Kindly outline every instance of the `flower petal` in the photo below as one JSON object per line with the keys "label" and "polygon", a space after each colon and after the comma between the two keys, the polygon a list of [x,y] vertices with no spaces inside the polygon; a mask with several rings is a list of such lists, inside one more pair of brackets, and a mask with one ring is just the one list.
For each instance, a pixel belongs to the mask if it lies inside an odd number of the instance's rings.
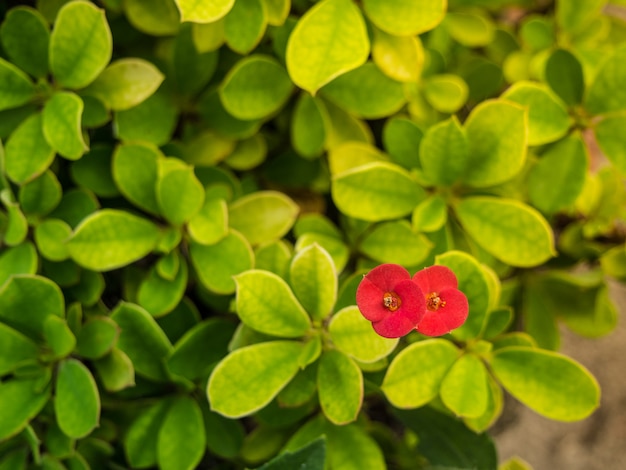
{"label": "flower petal", "polygon": [[393,315],[405,317],[408,321],[414,325],[417,325],[423,317],[426,311],[426,302],[424,294],[416,284],[410,280],[400,281],[396,286],[394,290],[400,299],[401,300],[401,304],[397,311],[393,312]]}
{"label": "flower petal", "polygon": [[378,285],[372,282],[368,276],[365,276],[360,283],[357,289],[356,296],[357,305],[361,313],[366,319],[374,322],[379,321],[392,313],[386,308],[385,308],[382,301],[385,290],[381,289]]}
{"label": "flower petal", "polygon": [[379,322],[373,322],[372,325],[377,334],[386,338],[398,338],[404,336],[409,333],[415,328],[415,324],[409,320],[406,316],[399,315],[395,312]]}
{"label": "flower petal", "polygon": [[427,311],[416,329],[421,333],[428,336],[439,336],[446,334],[462,325],[467,318],[469,309],[467,298],[462,292],[456,289],[445,289],[440,294],[440,298],[445,302],[445,306],[441,307],[436,311]]}
{"label": "flower petal", "polygon": [[419,286],[426,295],[432,292],[440,292],[449,288],[457,288],[458,284],[458,281],[453,271],[444,266],[434,265],[417,272],[413,277],[413,281]]}
{"label": "flower petal", "polygon": [[399,282],[407,279],[411,279],[410,273],[402,266],[395,264],[383,264],[374,268],[364,276],[385,292],[391,292]]}

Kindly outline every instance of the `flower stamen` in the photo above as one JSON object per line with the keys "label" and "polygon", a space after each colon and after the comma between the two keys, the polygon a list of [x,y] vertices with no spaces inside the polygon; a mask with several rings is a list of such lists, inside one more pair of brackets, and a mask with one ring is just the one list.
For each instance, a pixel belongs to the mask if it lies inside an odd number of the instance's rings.
{"label": "flower stamen", "polygon": [[394,293],[386,292],[383,296],[383,304],[389,311],[393,312],[397,310],[401,305],[401,301],[399,297]]}
{"label": "flower stamen", "polygon": [[439,293],[435,292],[431,292],[426,298],[426,306],[429,311],[436,311],[440,308],[445,307],[446,303],[439,295]]}

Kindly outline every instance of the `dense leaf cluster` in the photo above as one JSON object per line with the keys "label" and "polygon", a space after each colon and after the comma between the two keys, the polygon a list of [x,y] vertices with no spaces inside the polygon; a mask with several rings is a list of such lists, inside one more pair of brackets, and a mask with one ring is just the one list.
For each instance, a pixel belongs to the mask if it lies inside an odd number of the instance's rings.
{"label": "dense leaf cluster", "polygon": [[[488,432],[502,412],[505,391],[538,413],[555,420],[574,421],[587,417],[599,406],[599,385],[583,366],[558,352],[560,324],[588,338],[610,333],[618,316],[608,292],[608,278],[626,281],[625,223],[626,121],[626,3],[622,0],[361,0],[39,0],[0,9],[0,469],[200,468],[331,469],[497,468],[497,454]],[[399,264],[412,273],[434,264],[450,268],[470,306],[463,326],[437,339],[413,331],[402,339],[379,337],[356,307],[355,293],[363,275],[382,263]]]}

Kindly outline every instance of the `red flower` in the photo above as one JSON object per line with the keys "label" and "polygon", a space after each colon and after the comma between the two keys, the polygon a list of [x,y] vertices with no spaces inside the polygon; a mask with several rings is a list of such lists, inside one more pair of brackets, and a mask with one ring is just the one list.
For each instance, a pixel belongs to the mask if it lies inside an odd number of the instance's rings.
{"label": "red flower", "polygon": [[371,270],[362,280],[357,289],[356,296],[357,305],[365,318],[372,322],[374,330],[381,336],[389,338],[396,338],[406,335],[416,327],[422,318],[426,310],[426,299],[417,284],[412,281],[409,272],[404,268],[395,264],[383,264]]}
{"label": "red flower", "polygon": [[469,310],[468,301],[464,293],[457,289],[458,283],[456,276],[450,269],[444,266],[431,266],[416,273],[413,277],[413,281],[422,291],[425,297],[426,307],[425,314],[415,329],[426,336],[439,336],[459,327],[465,322]]}

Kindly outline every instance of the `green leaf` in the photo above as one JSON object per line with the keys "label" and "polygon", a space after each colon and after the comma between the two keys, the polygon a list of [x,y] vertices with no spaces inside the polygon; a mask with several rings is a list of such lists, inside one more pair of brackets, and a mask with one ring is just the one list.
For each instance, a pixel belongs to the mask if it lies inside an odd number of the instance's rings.
{"label": "green leaf", "polygon": [[536,266],[545,262],[555,254],[553,233],[547,222],[540,214],[530,207],[517,201],[484,196],[473,196],[463,200],[454,208],[464,228],[473,239],[486,251],[502,261],[513,266],[524,267]]}
{"label": "green leaf", "polygon": [[358,117],[369,119],[378,119],[394,114],[405,104],[406,100],[402,84],[389,78],[371,61],[366,63],[335,78],[320,90],[321,95],[333,102],[340,107]]}
{"label": "green leaf", "polygon": [[333,178],[331,187],[333,200],[341,212],[349,216],[373,222],[398,218],[410,214],[424,193],[408,172],[398,166],[384,162],[373,162],[342,173]]}
{"label": "green leaf", "polygon": [[213,0],[210,2],[204,2],[200,0],[175,0],[177,6],[180,12],[180,22],[208,23],[213,23],[226,15],[233,7],[235,0]]}
{"label": "green leaf", "polygon": [[564,33],[571,35],[581,34],[587,26],[588,28],[590,22],[600,15],[606,2],[605,0],[587,0],[577,5],[566,2],[559,2],[556,6],[556,11],[555,18],[558,26],[563,29]]}
{"label": "green leaf", "polygon": [[490,364],[495,376],[508,392],[527,406],[538,413],[551,419],[569,422],[583,419],[590,415],[599,405],[600,391],[597,381],[583,366],[571,359],[558,353],[524,347],[507,347],[495,352]]}
{"label": "green leaf", "polygon": [[275,336],[289,338],[297,338],[305,335],[311,327],[310,318],[286,282],[274,273],[258,270],[248,270],[234,277],[237,288],[236,307],[238,315],[244,324],[260,332]]}
{"label": "green leaf", "polygon": [[71,160],[78,160],[88,148],[83,138],[81,126],[81,118],[83,110],[83,102],[80,97],[70,92],[57,92],[45,104],[42,115],[43,123],[43,133],[49,145],[58,153],[64,157]]}
{"label": "green leaf", "polygon": [[626,117],[622,116],[614,116],[610,117],[606,117],[596,124],[594,130],[597,142],[601,150],[616,168],[625,175],[626,173],[626,152],[624,144],[624,135],[623,131],[626,124]]}
{"label": "green leaf", "polygon": [[325,416],[333,423],[337,425],[343,425],[354,421],[357,417],[363,401],[363,376],[357,364],[342,352],[335,350],[329,350],[322,354],[319,366],[317,379],[320,404]]}
{"label": "green leaf", "polygon": [[25,470],[26,468],[29,451],[28,447],[19,447],[15,450],[5,452],[0,463],[0,470]]}
{"label": "green leaf", "polygon": [[490,311],[481,336],[488,339],[495,337],[507,331],[513,320],[513,311],[511,307],[505,307]]}
{"label": "green leaf", "polygon": [[7,177],[14,182],[18,184],[23,184],[33,180],[47,170],[54,159],[54,151],[47,142],[43,133],[42,126],[43,119],[41,113],[37,113],[30,116],[20,124],[18,128],[13,132],[6,143],[5,150],[5,169]]}
{"label": "green leaf", "polygon": [[399,82],[417,82],[424,65],[425,55],[421,40],[417,37],[413,36],[399,36],[385,33],[384,31],[378,29],[374,29],[374,37],[372,47],[372,59],[381,71],[390,78]]}
{"label": "green leaf", "polygon": [[267,244],[260,245],[255,251],[255,268],[272,272],[285,279],[287,278],[290,263],[292,256],[292,248],[286,241],[282,240],[276,240]]}
{"label": "green leaf", "polygon": [[263,37],[266,29],[266,14],[264,10],[262,0],[237,0],[232,8],[226,16],[224,22],[224,31],[225,41],[229,48],[240,54],[245,55],[251,52],[259,43]]}
{"label": "green leaf", "polygon": [[14,65],[4,59],[0,58],[0,111],[8,109],[16,108],[29,102],[35,96],[35,88],[28,76]]}
{"label": "green leaf", "polygon": [[522,81],[514,84],[503,93],[501,97],[505,99],[520,104],[528,109],[528,145],[541,145],[561,139],[568,131],[573,122],[565,107],[556,96],[552,94],[547,86],[531,82]]}
{"label": "green leaf", "polygon": [[175,399],[166,414],[158,434],[157,449],[157,461],[160,469],[167,470],[191,470],[196,468],[205,452],[206,439],[202,413],[196,401],[187,396],[182,396]]}
{"label": "green leaf", "polygon": [[239,455],[245,435],[244,427],[239,420],[228,419],[216,413],[210,411],[207,406],[202,406],[207,444],[209,451],[221,457],[225,458],[232,459]]}
{"label": "green leaf", "polygon": [[419,232],[435,232],[441,229],[446,224],[448,215],[446,201],[440,196],[435,194],[421,202],[413,211],[411,225],[413,230]]}
{"label": "green leaf", "polygon": [[190,249],[190,257],[199,279],[203,286],[213,292],[220,294],[232,294],[235,290],[235,282],[232,277],[252,268],[254,261],[254,254],[248,242],[239,232],[231,230],[228,235],[215,244],[211,245],[203,245],[191,242]]}
{"label": "green leaf", "polygon": [[189,221],[187,225],[187,230],[193,241],[201,244],[208,245],[215,244],[224,238],[228,233],[228,208],[224,198],[213,196],[208,189],[205,193],[204,203],[202,207]]}
{"label": "green leaf", "polygon": [[26,242],[13,247],[4,249],[0,257],[0,288],[12,275],[27,274],[36,274],[38,263],[37,253],[32,243]]}
{"label": "green leaf", "polygon": [[117,323],[120,329],[120,333],[117,346],[130,358],[136,372],[145,377],[158,382],[164,382],[169,380],[169,375],[164,362],[171,353],[173,347],[164,333],[151,315],[139,306],[129,303],[121,302],[111,314],[110,318]]}
{"label": "green leaf", "polygon": [[107,271],[127,265],[143,257],[155,248],[159,240],[160,234],[159,228],[145,219],[117,209],[104,209],[93,214],[83,220],[75,230],[67,245],[72,259],[81,266],[97,271]]}
{"label": "green leaf", "polygon": [[475,107],[465,123],[466,136],[468,140],[470,160],[463,181],[474,187],[483,187],[490,186],[507,181],[517,174],[522,168],[526,159],[526,150],[528,129],[527,114],[524,108],[519,105],[503,101],[484,101]]}
{"label": "green leaf", "polygon": [[134,468],[144,468],[156,466],[157,462],[158,442],[160,431],[166,416],[170,408],[170,401],[166,399],[161,399],[151,404],[140,411],[136,418],[132,421],[123,437],[123,442],[125,454],[130,465]]}
{"label": "green leaf", "polygon": [[217,318],[213,318],[202,322],[187,331],[184,335],[176,344],[172,353],[167,362],[168,369],[177,375],[181,375],[191,380],[207,377],[216,363],[228,354],[228,345],[235,330],[235,325],[231,322]]}
{"label": "green leaf", "polygon": [[55,174],[51,170],[47,170],[34,179],[20,187],[18,196],[20,205],[23,210],[27,215],[34,216],[42,216],[47,214],[53,210],[58,205],[62,198],[62,188]]}
{"label": "green leaf", "polygon": [[196,23],[192,24],[192,33],[193,41],[198,52],[202,53],[214,51],[220,48],[223,44],[225,40],[224,33],[224,17],[211,23]]}
{"label": "green leaf", "polygon": [[496,470],[498,466],[498,459],[495,446],[489,433],[476,434],[461,421],[428,406],[415,410],[396,412],[402,423],[417,434],[419,441],[417,448],[418,452],[426,459],[433,468],[446,469],[467,469]]}
{"label": "green leaf", "polygon": [[446,120],[431,126],[426,132],[420,143],[419,156],[424,173],[427,179],[437,185],[450,186],[465,174],[470,160],[468,143],[465,132],[461,127],[457,118],[454,116]]}
{"label": "green leaf", "polygon": [[0,375],[6,375],[12,372],[23,363],[36,362],[39,350],[36,344],[31,339],[3,323],[0,323]]}
{"label": "green leaf", "polygon": [[363,7],[369,19],[380,29],[390,34],[400,36],[413,36],[425,32],[434,28],[442,21],[446,12],[446,0],[403,0],[395,2],[391,2],[384,0],[364,0]]}
{"label": "green leaf", "polygon": [[363,427],[356,424],[350,424],[342,426],[336,426],[329,422],[320,414],[302,426],[288,442],[283,450],[292,451],[302,448],[321,436],[325,436],[328,444],[327,464],[328,468],[339,468],[343,470],[359,470],[363,469],[374,470],[383,470],[387,469],[383,453],[375,440],[365,431]]}
{"label": "green leaf", "polygon": [[324,117],[325,109],[317,100],[307,93],[301,93],[297,101],[295,106],[291,124],[291,141],[294,148],[300,155],[306,158],[313,158],[319,156],[323,151],[326,138],[326,133]]}
{"label": "green leaf", "polygon": [[224,162],[231,168],[238,171],[248,171],[258,166],[265,161],[268,153],[267,143],[263,134],[257,134],[238,142],[235,148],[231,154],[227,156]]}
{"label": "green leaf", "polygon": [[466,340],[477,337],[483,329],[486,319],[488,311],[492,302],[488,272],[484,268],[475,258],[468,254],[463,252],[454,250],[435,257],[436,263],[450,268],[455,274],[458,280],[458,288],[465,294],[468,299],[469,307],[469,315],[467,321],[459,328],[453,332],[453,337]]}
{"label": "green leaf", "polygon": [[295,247],[297,251],[314,244],[318,245],[328,252],[332,259],[336,270],[339,274],[343,271],[349,259],[350,255],[347,245],[339,237],[315,233],[306,233],[298,238]]}
{"label": "green leaf", "polygon": [[213,158],[206,158],[207,161],[218,161],[228,155],[234,149],[234,143],[230,139],[236,139],[249,137],[257,133],[262,123],[261,119],[247,120],[241,120],[236,118],[226,111],[222,103],[218,89],[213,89],[202,95],[198,104],[198,110],[204,121],[211,130],[220,133],[216,135],[211,132],[207,132],[199,135],[211,136],[212,141],[217,140],[222,145],[213,150]]}
{"label": "green leaf", "polygon": [[113,149],[110,145],[96,144],[82,157],[71,165],[70,170],[72,178],[78,186],[82,187],[91,191],[97,196],[104,197],[111,197],[121,195],[113,179],[111,171],[111,166]]}
{"label": "green leaf", "polygon": [[393,352],[397,345],[399,340],[381,337],[373,329],[370,322],[364,318],[356,306],[349,306],[342,309],[333,315],[328,326],[328,332],[333,343],[337,349],[360,362],[365,363],[372,363],[386,357]]}
{"label": "green leaf", "polygon": [[22,70],[37,78],[43,78],[48,72],[48,54],[50,33],[48,24],[43,16],[36,10],[26,6],[12,8],[8,11],[0,28],[0,38],[3,48],[10,60]]}
{"label": "green leaf", "polygon": [[57,83],[66,88],[73,89],[80,89],[90,84],[103,70],[110,61],[112,53],[112,36],[105,15],[105,11],[86,1],[79,0],[68,3],[61,8],[56,17],[54,28],[51,34],[49,54],[50,69]]}
{"label": "green leaf", "polygon": [[7,213],[6,224],[2,229],[2,237],[5,244],[9,246],[13,246],[21,244],[24,241],[28,234],[28,221],[20,209],[19,205],[13,199],[13,197],[9,189],[0,191],[0,200],[5,207]]}
{"label": "green leaf", "polygon": [[452,412],[458,416],[474,418],[481,416],[486,411],[488,404],[489,392],[487,378],[487,371],[485,366],[479,358],[472,354],[465,354],[456,361],[445,376],[441,384],[440,394],[443,402]]}
{"label": "green leaf", "polygon": [[175,129],[178,117],[178,110],[170,96],[159,90],[132,108],[115,112],[114,117],[114,127],[117,137],[125,142],[142,141],[159,146],[169,142]]}
{"label": "green leaf", "polygon": [[360,251],[367,256],[381,263],[396,263],[405,266],[411,266],[419,264],[426,258],[432,247],[432,245],[426,237],[419,233],[413,231],[408,221],[404,220],[397,220],[395,221],[383,222],[375,226],[363,236],[359,246]]}
{"label": "green leaf", "polygon": [[369,163],[378,162],[387,162],[388,158],[383,152],[373,145],[369,143],[357,141],[346,141],[335,146],[328,152],[328,164],[331,175],[336,175],[356,168]]}
{"label": "green leaf", "polygon": [[594,115],[602,114],[616,111],[623,111],[626,107],[626,93],[622,85],[626,79],[626,68],[624,65],[626,58],[626,48],[622,47],[615,50],[601,65],[588,89],[586,96],[585,104],[587,111]]}
{"label": "green leaf", "polygon": [[129,109],[141,103],[153,94],[159,87],[165,77],[153,64],[144,60],[135,58],[123,58],[111,63],[96,79],[89,87],[85,89],[85,93],[96,97],[109,108],[116,111]]}
{"label": "green leaf", "polygon": [[36,275],[24,275],[12,276],[0,289],[0,321],[24,334],[32,339],[43,339],[45,322],[50,314],[63,318],[65,311],[65,304],[63,295],[60,288],[48,278]]}
{"label": "green leaf", "polygon": [[0,416],[2,416],[0,423],[0,441],[3,441],[17,434],[26,427],[30,420],[36,417],[49,400],[52,388],[48,385],[42,386],[40,377],[24,379],[14,378],[0,383]]}
{"label": "green leaf", "polygon": [[373,144],[374,140],[371,130],[363,121],[353,116],[348,112],[328,101],[322,101],[326,110],[326,115],[328,118],[326,131],[327,131],[326,147],[330,150],[350,141],[355,141]]}
{"label": "green leaf", "polygon": [[436,110],[440,112],[449,114],[457,112],[467,101],[469,92],[468,86],[462,78],[453,74],[440,74],[430,77],[424,81],[423,91],[426,101]]}
{"label": "green leaf", "polygon": [[230,70],[219,90],[221,102],[226,110],[237,119],[250,120],[264,118],[276,112],[283,107],[293,90],[293,86],[284,68],[274,59],[268,56],[255,54],[242,59]]}
{"label": "green leaf", "polygon": [[125,14],[130,24],[140,31],[150,35],[159,36],[171,36],[177,34],[181,22],[180,15],[175,2],[171,0],[153,0],[149,4],[142,0],[125,0],[123,4]]}
{"label": "green leaf", "polygon": [[181,225],[186,222],[200,210],[204,203],[204,187],[195,176],[193,167],[184,164],[178,165],[183,162],[174,158],[160,161],[159,170],[159,177],[156,186],[156,193],[157,201],[161,210],[160,211],[167,220],[174,225]]}
{"label": "green leaf", "polygon": [[100,398],[96,383],[86,366],[77,360],[73,359],[66,359],[59,364],[56,381],[54,407],[57,422],[60,428],[68,437],[81,438],[86,436],[98,425],[100,416]]}
{"label": "green leaf", "polygon": [[43,333],[46,345],[49,347],[51,354],[53,358],[63,358],[68,356],[74,349],[76,345],[76,339],[69,327],[65,319],[50,314],[46,319],[43,326]]}
{"label": "green leaf", "polygon": [[530,202],[544,213],[551,215],[572,206],[582,192],[589,166],[589,158],[587,154],[586,147],[579,133],[572,133],[554,144],[542,155],[540,160],[530,171],[528,178],[528,194]]}
{"label": "green leaf", "polygon": [[524,48],[528,48],[532,53],[543,51],[551,47],[556,42],[554,25],[552,21],[546,17],[535,15],[529,15],[522,19],[519,30],[520,38]]}
{"label": "green leaf", "polygon": [[78,188],[73,188],[64,192],[60,202],[50,214],[51,217],[58,218],[65,221],[74,228],[88,216],[98,210],[99,206],[99,202],[91,192]]}
{"label": "green leaf", "polygon": [[322,0],[306,12],[297,23],[288,40],[286,55],[287,70],[294,83],[314,95],[318,89],[340,75],[356,68],[365,63],[369,54],[370,46],[365,24],[359,9],[349,0]]}
{"label": "green leaf", "polygon": [[170,69],[174,80],[176,92],[184,96],[194,96],[205,87],[215,72],[218,64],[218,56],[217,52],[199,52],[194,42],[192,30],[192,25],[188,23],[182,25],[181,29],[174,41],[172,61]]}
{"label": "green leaf", "polygon": [[257,470],[291,470],[295,468],[310,470],[324,470],[326,455],[326,443],[325,438],[318,438],[307,445],[296,451],[283,453],[273,459],[262,466]]}
{"label": "green leaf", "polygon": [[280,26],[284,24],[288,17],[290,12],[291,6],[291,0],[262,0],[263,7],[267,17],[267,21],[269,25],[276,26]]}
{"label": "green leaf", "polygon": [[37,247],[42,256],[47,259],[53,261],[63,261],[69,257],[69,253],[66,244],[66,240],[70,237],[72,230],[70,226],[65,222],[59,219],[49,218],[40,223],[35,229],[34,236]]}
{"label": "green leaf", "polygon": [[159,214],[160,209],[157,201],[155,188],[157,184],[159,161],[165,157],[156,146],[142,143],[123,143],[117,147],[113,156],[112,167],[112,173],[116,184],[122,194],[135,205],[153,214]]}
{"label": "green leaf", "polygon": [[414,121],[401,117],[393,117],[387,120],[383,128],[382,140],[385,149],[394,162],[408,169],[420,167],[420,159],[419,155],[421,142],[423,134],[421,130]]}
{"label": "green leaf", "polygon": [[582,101],[585,89],[583,70],[582,66],[574,54],[564,49],[556,49],[550,56],[547,61],[545,67],[545,77],[546,81],[552,90],[569,106],[580,104]]}
{"label": "green leaf", "polygon": [[77,336],[77,352],[82,356],[89,359],[98,359],[111,352],[118,339],[120,331],[117,324],[108,317],[102,316],[95,316],[86,322],[80,329]]}
{"label": "green leaf", "polygon": [[448,32],[452,38],[464,46],[472,48],[486,46],[493,42],[495,31],[495,27],[491,19],[487,16],[479,13],[471,12],[448,12],[444,23]]}
{"label": "green leaf", "polygon": [[174,279],[170,280],[163,278],[157,271],[156,266],[151,269],[148,275],[140,284],[137,294],[137,302],[151,314],[156,317],[162,316],[168,313],[176,307],[182,298],[187,287],[188,273],[187,265],[185,261],[181,259],[179,268]]}
{"label": "green leaf", "polygon": [[504,404],[504,394],[502,389],[500,386],[491,375],[487,374],[488,390],[488,398],[486,410],[482,415],[475,418],[465,418],[464,421],[469,428],[478,433],[483,432],[490,428],[500,416],[501,416]]}
{"label": "green leaf", "polygon": [[285,235],[292,226],[299,211],[299,207],[286,194],[275,191],[258,191],[252,194],[239,198],[229,206],[229,226],[240,232],[253,245],[272,241]]}
{"label": "green leaf", "polygon": [[427,339],[410,345],[401,351],[393,360],[388,368],[381,387],[383,392],[392,405],[398,408],[415,408],[425,405],[438,396],[442,381],[450,369],[457,360],[460,354],[459,350],[449,341],[441,339]]}
{"label": "green leaf", "polygon": [[94,366],[105,389],[109,392],[116,392],[135,385],[135,376],[133,364],[128,356],[124,352],[114,347],[107,355],[93,362]]}
{"label": "green leaf", "polygon": [[207,390],[208,398],[212,409],[226,417],[235,418],[248,415],[265,407],[295,375],[299,368],[299,356],[302,349],[302,343],[291,341],[272,341],[245,347],[237,350],[228,355],[214,370],[209,380]]}
{"label": "green leaf", "polygon": [[331,314],[337,297],[337,273],[332,259],[328,253],[315,243],[299,251],[292,260],[289,272],[289,278],[292,289],[299,302],[314,320],[322,320]]}

